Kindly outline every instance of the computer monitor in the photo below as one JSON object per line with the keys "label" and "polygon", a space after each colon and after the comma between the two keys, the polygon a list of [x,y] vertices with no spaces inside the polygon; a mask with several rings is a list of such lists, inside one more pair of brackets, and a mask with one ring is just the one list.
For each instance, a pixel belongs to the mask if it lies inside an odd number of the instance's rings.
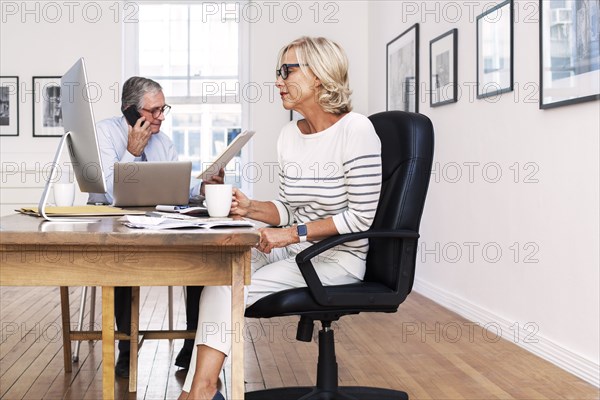
{"label": "computer monitor", "polygon": [[49,192],[57,171],[56,167],[66,143],[69,150],[70,157],[77,182],[81,191],[89,193],[106,193],[106,188],[95,126],[95,122],[86,71],[84,59],[80,58],[61,78],[61,104],[64,129],[65,133],[62,137],[56,154],[48,180],[38,207],[40,215],[49,220],[58,220],[63,221],[67,219],[49,218],[45,212],[45,208]]}

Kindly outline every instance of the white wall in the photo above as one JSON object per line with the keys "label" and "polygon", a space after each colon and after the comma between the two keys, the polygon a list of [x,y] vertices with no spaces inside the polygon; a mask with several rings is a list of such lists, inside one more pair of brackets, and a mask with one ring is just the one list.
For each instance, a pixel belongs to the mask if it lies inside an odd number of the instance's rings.
{"label": "white wall", "polygon": [[251,126],[258,132],[253,141],[254,160],[260,168],[263,177],[254,184],[254,197],[262,199],[271,199],[277,195],[277,175],[269,174],[269,163],[277,163],[275,144],[280,129],[289,119],[289,112],[282,108],[278,90],[274,87],[276,58],[280,47],[303,35],[328,37],[336,41],[346,50],[350,63],[350,84],[353,91],[353,104],[356,112],[366,113],[368,108],[368,85],[366,80],[368,63],[367,52],[367,22],[368,2],[364,1],[311,2],[303,1],[291,1],[289,2],[270,2],[273,11],[271,20],[268,11],[268,2],[254,2],[263,13],[262,18],[250,23],[251,41],[250,66],[250,81],[258,86],[275,88],[272,92],[264,91],[260,100],[251,103]]}
{"label": "white wall", "polygon": [[[429,83],[429,41],[453,28],[459,29],[458,70],[462,96],[456,104],[430,109],[428,96],[422,95],[419,111],[432,119],[436,132],[435,168],[422,224],[422,235],[416,289],[453,310],[503,333],[507,337],[598,385],[599,337],[599,161],[599,101],[542,111],[537,108],[538,93],[527,89],[531,83],[538,85],[538,23],[525,21],[537,20],[537,1],[516,1],[514,80],[517,89],[494,102],[474,99],[469,94],[469,84],[476,81],[476,35],[475,17],[491,2],[427,1],[372,2],[369,9],[369,113],[385,110],[385,52],[387,43],[415,23],[421,23],[420,65],[421,81]],[[537,331],[528,338],[538,341],[525,340],[526,332],[515,338],[516,323]]]}
{"label": "white wall", "polygon": [[[118,10],[113,2],[2,2],[0,20],[0,76],[18,76],[21,88],[19,110],[20,132],[19,137],[0,137],[2,175],[0,197],[0,215],[5,215],[24,204],[37,204],[41,195],[49,165],[53,159],[58,144],[59,138],[32,137],[32,113],[33,97],[32,93],[32,76],[61,76],[79,57],[85,57],[90,81],[98,84],[102,92],[93,108],[97,121],[117,113],[121,95],[115,88],[120,88],[121,74],[121,21],[124,13],[114,14]],[[77,202],[85,202],[87,195],[78,193]]]}

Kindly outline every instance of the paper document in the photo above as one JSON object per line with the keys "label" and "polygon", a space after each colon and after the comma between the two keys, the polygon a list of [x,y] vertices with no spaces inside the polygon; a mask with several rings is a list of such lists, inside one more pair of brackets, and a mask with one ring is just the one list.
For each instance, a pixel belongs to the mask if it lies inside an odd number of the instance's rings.
{"label": "paper document", "polygon": [[[54,206],[49,206],[45,208],[45,213],[49,216],[63,217],[92,216],[117,216],[130,214],[132,215],[136,215],[144,214],[144,211],[134,210],[127,210],[120,208],[104,205],[85,205],[83,206],[60,207]],[[39,216],[38,207],[25,207],[18,210],[18,212],[29,215]]]}
{"label": "paper document", "polygon": [[128,215],[119,220],[126,226],[132,228],[157,230],[185,228],[192,229],[226,228],[243,227],[254,227],[254,223],[244,220],[235,220],[228,218],[202,218],[186,219],[162,217],[150,216],[134,216]]}
{"label": "paper document", "polygon": [[244,131],[235,138],[229,145],[217,158],[213,163],[206,168],[204,170],[197,178],[205,180],[209,179],[214,176],[218,175],[219,171],[224,168],[252,137],[255,133],[255,131]]}

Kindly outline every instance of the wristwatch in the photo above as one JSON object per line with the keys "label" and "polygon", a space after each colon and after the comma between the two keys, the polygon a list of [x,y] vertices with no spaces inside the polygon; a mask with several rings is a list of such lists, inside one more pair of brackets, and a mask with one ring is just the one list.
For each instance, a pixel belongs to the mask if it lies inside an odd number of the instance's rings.
{"label": "wristwatch", "polygon": [[306,242],[307,240],[307,233],[308,235],[307,226],[304,224],[298,224],[297,227],[297,232],[300,242]]}

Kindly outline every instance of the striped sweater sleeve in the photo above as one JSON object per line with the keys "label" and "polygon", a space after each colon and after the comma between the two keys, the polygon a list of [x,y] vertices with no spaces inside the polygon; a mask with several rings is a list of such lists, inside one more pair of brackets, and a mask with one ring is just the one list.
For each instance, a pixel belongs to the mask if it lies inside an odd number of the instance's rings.
{"label": "striped sweater sleeve", "polygon": [[278,199],[270,201],[276,206],[280,219],[279,226],[288,226],[293,224],[294,222],[293,212],[289,204],[285,198],[284,194],[285,188],[284,176],[281,172],[283,168],[281,156],[281,140],[281,134],[277,142],[277,149],[279,168],[279,178]]}
{"label": "striped sweater sleeve", "polygon": [[343,152],[343,166],[344,180],[347,190],[348,208],[342,212],[333,216],[333,221],[339,233],[343,234],[368,230],[372,224],[377,208],[381,186],[381,143],[370,121],[364,118],[347,127],[349,131]]}

